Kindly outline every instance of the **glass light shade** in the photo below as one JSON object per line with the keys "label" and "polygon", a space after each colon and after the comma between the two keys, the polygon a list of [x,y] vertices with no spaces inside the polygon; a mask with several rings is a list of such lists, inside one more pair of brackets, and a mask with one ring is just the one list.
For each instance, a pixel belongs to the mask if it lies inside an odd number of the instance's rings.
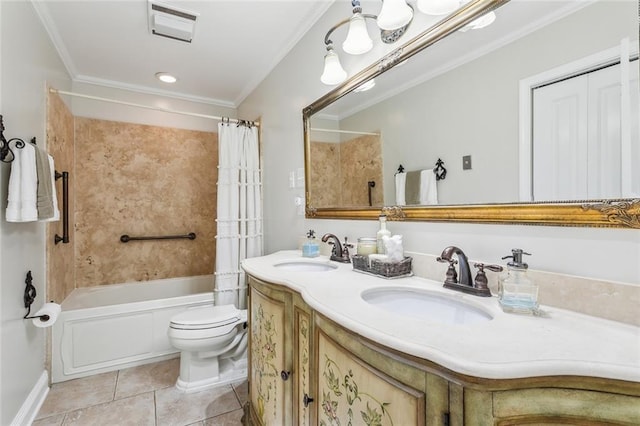
{"label": "glass light shade", "polygon": [[347,37],[346,38],[342,45],[344,52],[354,55],[364,54],[372,49],[373,43],[367,31],[365,18],[361,14],[357,13],[351,17],[349,25]]}
{"label": "glass light shade", "polygon": [[369,90],[375,87],[375,79],[372,79],[364,83],[355,89],[354,88],[354,92],[364,92]]}
{"label": "glass light shade", "polygon": [[445,15],[450,13],[456,10],[460,5],[460,0],[417,0],[417,7],[419,11],[428,15]]}
{"label": "glass light shade", "polygon": [[413,15],[413,9],[407,4],[405,0],[383,0],[383,3],[381,11],[377,19],[377,23],[380,29],[385,30],[395,30],[401,28],[411,22]]}
{"label": "glass light shade", "polygon": [[347,77],[347,73],[342,67],[340,63],[338,55],[332,50],[329,50],[325,56],[324,61],[324,70],[320,78],[322,83],[329,85],[335,85],[340,83],[344,81]]}

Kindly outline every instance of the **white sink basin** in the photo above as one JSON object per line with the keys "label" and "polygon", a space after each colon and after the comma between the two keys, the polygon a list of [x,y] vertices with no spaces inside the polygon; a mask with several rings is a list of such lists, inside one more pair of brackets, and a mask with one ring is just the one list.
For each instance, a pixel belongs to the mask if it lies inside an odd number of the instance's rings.
{"label": "white sink basin", "polygon": [[337,269],[337,266],[330,263],[325,262],[313,261],[303,261],[293,260],[291,261],[285,261],[278,263],[274,265],[276,268],[285,270],[303,272],[322,272],[329,271]]}
{"label": "white sink basin", "polygon": [[382,288],[363,291],[362,296],[363,300],[370,304],[393,314],[431,322],[455,325],[472,324],[493,320],[491,315],[479,308],[458,300],[442,295],[411,288]]}

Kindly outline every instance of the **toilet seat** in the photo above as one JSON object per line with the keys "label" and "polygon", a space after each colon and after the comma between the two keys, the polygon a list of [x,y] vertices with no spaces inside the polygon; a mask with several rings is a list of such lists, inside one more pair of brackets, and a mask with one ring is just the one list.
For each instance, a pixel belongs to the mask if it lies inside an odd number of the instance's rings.
{"label": "toilet seat", "polygon": [[185,311],[172,317],[170,321],[170,328],[184,330],[203,330],[224,327],[228,325],[236,324],[246,318],[246,314],[242,315],[243,312],[238,310],[234,305],[223,305],[221,306],[209,306]]}

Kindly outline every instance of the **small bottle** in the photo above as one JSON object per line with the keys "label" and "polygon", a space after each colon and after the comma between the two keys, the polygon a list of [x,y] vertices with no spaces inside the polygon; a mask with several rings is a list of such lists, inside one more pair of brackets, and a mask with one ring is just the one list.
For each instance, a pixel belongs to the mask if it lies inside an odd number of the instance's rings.
{"label": "small bottle", "polygon": [[380,227],[376,235],[377,254],[386,254],[386,250],[385,245],[383,241],[384,236],[390,237],[391,233],[386,227],[386,215],[383,214],[379,216]]}
{"label": "small bottle", "polygon": [[377,253],[377,238],[361,237],[357,239],[357,254],[366,256]]}
{"label": "small bottle", "polygon": [[522,261],[522,255],[531,255],[525,252],[521,249],[512,249],[512,255],[503,257],[502,259],[510,258],[513,260],[507,263],[507,275],[500,281],[499,298],[499,302],[504,312],[524,314],[535,314],[538,309],[538,286],[528,277],[527,272],[528,265]]}
{"label": "small bottle", "polygon": [[319,256],[319,245],[315,238],[315,234],[314,230],[310,230],[307,234],[307,239],[302,247],[302,253],[303,257],[313,258]]}

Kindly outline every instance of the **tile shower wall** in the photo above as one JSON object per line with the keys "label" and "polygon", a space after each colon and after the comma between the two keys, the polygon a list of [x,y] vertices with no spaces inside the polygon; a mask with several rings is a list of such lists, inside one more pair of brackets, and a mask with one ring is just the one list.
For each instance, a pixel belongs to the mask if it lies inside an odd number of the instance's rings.
{"label": "tile shower wall", "polygon": [[[76,253],[75,257],[76,287],[82,287],[213,273],[215,258],[217,155],[217,134],[213,133],[75,117],[75,132],[76,178],[75,183],[76,203],[75,227]],[[134,241],[125,244],[120,242],[120,235],[140,236],[184,234],[196,232],[196,240]]]}
{"label": "tile shower wall", "polygon": [[[49,94],[47,101],[47,150],[53,157],[55,161],[55,167],[59,172],[66,171],[70,172],[69,179],[69,189],[73,188],[75,176],[73,168],[74,164],[74,118],[67,106],[57,94]],[[69,226],[70,242],[66,244],[54,244],[55,234],[62,235],[62,218],[59,222],[55,222],[47,224],[47,299],[61,303],[70,293],[74,288],[75,277],[74,270],[74,258],[75,240],[73,226]],[[74,191],[69,190],[69,223],[74,224],[74,213],[73,209],[75,196]],[[57,197],[60,211],[62,215],[62,179],[56,182]]]}
{"label": "tile shower wall", "polygon": [[[339,143],[311,142],[310,154],[313,165],[310,186],[310,193],[312,194],[311,205],[315,207],[358,206],[368,206],[368,181],[374,181],[376,186],[372,188],[372,205],[383,206],[382,160],[380,138],[376,136],[362,136]],[[333,188],[337,190],[327,191],[325,188]]]}

